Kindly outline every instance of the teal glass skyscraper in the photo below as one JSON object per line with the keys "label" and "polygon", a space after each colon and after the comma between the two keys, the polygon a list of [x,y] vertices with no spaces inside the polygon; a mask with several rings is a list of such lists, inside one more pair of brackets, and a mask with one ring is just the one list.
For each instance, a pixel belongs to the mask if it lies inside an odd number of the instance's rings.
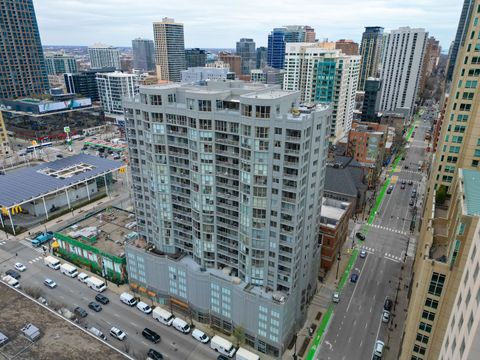
{"label": "teal glass skyscraper", "polygon": [[46,93],[49,87],[44,57],[35,12],[32,0],[0,0],[0,98],[16,98]]}

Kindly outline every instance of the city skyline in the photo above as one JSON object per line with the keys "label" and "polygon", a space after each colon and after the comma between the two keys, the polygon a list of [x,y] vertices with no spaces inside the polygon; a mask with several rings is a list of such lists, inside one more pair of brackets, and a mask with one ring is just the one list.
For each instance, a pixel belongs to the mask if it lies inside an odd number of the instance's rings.
{"label": "city skyline", "polygon": [[[342,38],[347,38],[359,42],[365,26],[383,26],[386,32],[402,26],[423,27],[433,36],[439,39],[444,52],[448,51],[451,41],[453,41],[461,10],[462,0],[426,0],[420,3],[413,1],[379,1],[365,0],[358,8],[358,2],[350,0],[341,0],[334,3],[308,3],[304,0],[291,4],[274,5],[269,0],[260,4],[249,1],[238,4],[229,4],[229,16],[225,18],[225,7],[215,0],[208,0],[201,4],[192,4],[185,0],[180,0],[171,4],[160,4],[150,0],[142,0],[140,5],[132,9],[127,1],[104,0],[100,3],[89,0],[80,3],[73,0],[63,1],[60,8],[55,0],[34,1],[43,45],[90,45],[99,40],[116,46],[130,46],[132,39],[136,37],[153,38],[152,23],[166,16],[174,18],[185,25],[185,48],[195,47],[210,48],[234,48],[237,40],[242,37],[253,38],[258,46],[266,46],[268,35],[272,28],[288,24],[310,25],[316,29],[318,39],[336,40]],[[77,31],[72,32],[70,18],[75,13]],[[257,16],[241,10],[250,6],[255,7]],[[268,12],[269,16],[265,18],[264,13]]]}

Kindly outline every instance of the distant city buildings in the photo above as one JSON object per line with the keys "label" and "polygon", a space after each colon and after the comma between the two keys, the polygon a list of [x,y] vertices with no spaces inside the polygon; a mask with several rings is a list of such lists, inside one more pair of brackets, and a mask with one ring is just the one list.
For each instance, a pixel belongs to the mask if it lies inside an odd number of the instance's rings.
{"label": "distant city buildings", "polygon": [[341,50],[344,54],[349,55],[359,55],[359,47],[358,43],[357,43],[352,40],[341,39],[335,42],[335,48]]}
{"label": "distant city buildings", "polygon": [[154,44],[153,40],[140,38],[135,38],[137,39],[132,40],[133,60],[133,69],[149,72],[147,71],[155,71],[155,51]]}
{"label": "distant city buildings", "polygon": [[290,25],[279,28],[275,28],[268,36],[268,43],[267,64],[273,68],[284,69],[285,49],[286,43],[313,42],[315,41],[315,32],[313,28],[309,26],[304,26]]}
{"label": "distant city buildings", "polygon": [[374,26],[376,27],[366,27],[362,37],[360,48],[361,61],[361,65],[359,79],[358,90],[363,92],[366,80],[371,77],[376,78],[379,76],[379,70],[381,63],[381,58],[383,42],[383,27]]}
{"label": "distant city buildings", "polygon": [[235,73],[229,71],[229,68],[198,67],[192,67],[188,69],[181,72],[181,81],[188,83],[195,83],[208,80],[224,80],[228,79],[235,80]]}
{"label": "distant city buildings", "polygon": [[165,17],[161,22],[153,22],[153,28],[156,54],[157,76],[159,80],[175,82],[181,81],[181,71],[186,69],[184,38],[184,26],[180,23],[176,23],[174,19]]}
{"label": "distant city buildings", "polygon": [[0,41],[0,97],[5,99],[44,94],[48,92],[49,87],[43,51],[36,17],[33,2],[32,0],[10,1],[12,0],[0,0],[0,26],[1,30]]}
{"label": "distant city buildings", "polygon": [[86,97],[88,97],[93,101],[99,101],[98,87],[96,77],[96,73],[110,73],[115,71],[115,67],[109,67],[111,68],[93,69],[86,70],[76,73],[72,74],[70,73],[64,74],[64,80],[66,88],[67,93],[80,94]]}
{"label": "distant city buildings", "polygon": [[396,30],[393,30],[384,36],[384,52],[382,68],[382,86],[380,102],[380,111],[396,111],[399,109],[407,109],[409,114],[413,114],[420,80],[425,48],[428,34],[424,29],[413,29],[409,27],[402,27]]}
{"label": "distant city buildings", "polygon": [[250,72],[251,82],[258,82],[268,84],[275,84],[283,86],[285,72],[284,70],[272,68],[267,66],[260,69],[251,70]]}
{"label": "distant city buildings", "polygon": [[124,110],[123,105],[123,98],[126,97],[132,98],[138,91],[138,87],[136,79],[136,75],[117,72],[113,72],[109,73],[96,73],[96,78],[99,97],[103,108],[106,113],[113,114],[123,114]]}
{"label": "distant city buildings", "polygon": [[190,49],[186,49],[185,52],[186,64],[186,68],[197,67],[203,67],[206,65],[207,61],[207,56],[206,51],[198,48],[194,48]]}
{"label": "distant city buildings", "polygon": [[[316,292],[320,260],[319,230],[331,111],[328,105],[320,105],[307,109],[299,106],[299,93],[282,91],[277,87],[266,87],[262,84],[211,81],[205,86],[172,84],[140,89],[140,94],[125,103],[126,127],[139,235],[145,240],[125,246],[130,286],[147,290],[162,303],[187,310],[196,321],[212,325],[219,330],[230,334],[238,327],[243,327],[248,345],[263,353],[279,358],[305,320],[308,302]],[[151,137],[141,135],[146,127],[150,127]],[[152,149],[152,157],[142,156],[148,149]],[[147,183],[141,174],[152,174]]]}
{"label": "distant city buildings", "polygon": [[121,70],[120,57],[120,53],[118,48],[104,44],[96,43],[88,48],[89,55],[91,64],[91,68],[113,67],[117,70]]}
{"label": "distant city buildings", "polygon": [[256,69],[261,69],[267,65],[268,48],[266,47],[261,46],[256,49]]}
{"label": "distant city buildings", "polygon": [[50,54],[45,56],[45,61],[48,75],[60,75],[66,73],[77,73],[77,66],[76,61],[74,56],[62,54]]}
{"label": "distant city buildings", "polygon": [[237,55],[232,54],[228,52],[219,52],[218,55],[218,59],[226,64],[228,64],[231,72],[232,71],[238,76],[242,74],[241,67],[241,57]]}
{"label": "distant city buildings", "polygon": [[250,74],[250,70],[255,69],[256,65],[256,45],[253,39],[242,38],[236,44],[236,55],[241,56],[241,74],[246,75]]}
{"label": "distant city buildings", "polygon": [[301,91],[301,100],[306,103],[332,103],[333,111],[330,140],[334,143],[346,135],[351,127],[355,105],[355,95],[357,87],[360,64],[360,56],[350,56],[343,54],[341,50],[329,49],[325,46],[334,47],[334,44],[327,45],[320,43],[288,43],[285,52],[285,65],[284,90]]}
{"label": "distant city buildings", "polygon": [[425,88],[428,79],[437,67],[440,59],[441,49],[440,45],[438,40],[433,37],[429,37],[427,40],[425,49],[422,69],[419,87],[419,93],[422,94]]}

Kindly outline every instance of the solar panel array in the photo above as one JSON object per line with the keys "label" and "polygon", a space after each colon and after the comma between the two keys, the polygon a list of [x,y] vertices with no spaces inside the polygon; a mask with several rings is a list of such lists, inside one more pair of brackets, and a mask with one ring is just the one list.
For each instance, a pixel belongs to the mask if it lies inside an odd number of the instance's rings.
{"label": "solar panel array", "polygon": [[[7,172],[6,175],[0,175],[0,206],[5,207],[9,207],[27,202],[51,192],[83,182],[87,179],[93,178],[105,173],[118,169],[124,165],[122,162],[106,159],[91,155],[83,154],[78,154],[51,162]],[[95,168],[86,172],[64,179],[57,178],[40,173],[38,170],[48,168],[58,170],[76,165],[82,163],[91,165]]]}

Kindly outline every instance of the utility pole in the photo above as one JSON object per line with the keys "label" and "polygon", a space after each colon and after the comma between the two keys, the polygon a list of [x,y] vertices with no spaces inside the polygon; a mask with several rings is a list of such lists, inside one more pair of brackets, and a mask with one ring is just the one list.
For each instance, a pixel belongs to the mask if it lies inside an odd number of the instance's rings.
{"label": "utility pole", "polygon": [[338,279],[339,267],[340,262],[341,258],[341,255],[340,250],[339,250],[337,258],[337,263],[336,276],[336,280]]}

